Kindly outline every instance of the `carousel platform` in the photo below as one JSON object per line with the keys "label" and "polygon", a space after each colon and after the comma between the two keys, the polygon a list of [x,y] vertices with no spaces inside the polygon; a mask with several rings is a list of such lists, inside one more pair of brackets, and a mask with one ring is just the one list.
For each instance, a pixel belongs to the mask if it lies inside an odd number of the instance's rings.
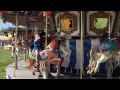
{"label": "carousel platform", "polygon": [[[6,78],[9,79],[42,79],[42,77],[39,77],[39,72],[35,72],[35,75],[32,74],[28,69],[29,68],[27,68],[29,63],[27,62],[29,61],[19,60],[18,63],[18,69],[15,70],[15,63],[13,63],[9,64],[6,68]],[[49,76],[48,79],[80,79],[80,75],[76,75],[70,74],[72,75],[64,73],[61,72],[60,76],[58,77]],[[83,76],[83,79],[107,79],[106,75],[101,74],[97,74],[97,75],[91,77],[89,76]],[[113,75],[112,79],[120,79],[120,75],[119,77],[114,77]]]}
{"label": "carousel platform", "polygon": [[[27,61],[22,60],[18,61],[18,69],[15,70],[15,63],[13,63],[11,64],[6,67],[6,78],[9,79],[42,79],[42,77],[39,77],[39,72],[35,72],[35,75],[34,75],[29,71],[27,67],[29,63],[28,62],[28,61]],[[71,75],[60,74],[60,76],[58,77],[50,77],[47,79],[79,79],[80,77],[79,76],[75,76]]]}

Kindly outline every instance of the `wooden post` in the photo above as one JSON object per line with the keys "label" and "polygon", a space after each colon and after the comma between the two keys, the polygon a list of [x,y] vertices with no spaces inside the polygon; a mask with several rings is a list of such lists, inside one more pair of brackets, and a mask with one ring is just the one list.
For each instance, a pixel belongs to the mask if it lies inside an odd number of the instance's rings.
{"label": "wooden post", "polygon": [[27,26],[26,28],[26,39],[28,38],[27,35],[28,37]]}
{"label": "wooden post", "polygon": [[60,39],[61,27],[61,16],[60,18],[61,13],[59,11],[59,30],[60,28],[59,39]]}
{"label": "wooden post", "polygon": [[45,42],[45,46],[47,46],[47,33],[48,29],[47,31],[48,25],[47,27],[48,20],[47,11],[46,13],[46,33]]}
{"label": "wooden post", "polygon": [[[27,47],[25,46],[25,48],[24,48],[24,60],[26,61],[26,53],[27,53]],[[27,28],[29,28],[29,26],[27,25],[27,27],[26,27],[26,35],[25,35],[25,41],[28,40],[28,37],[27,36],[28,36]],[[27,24],[29,24],[27,23]],[[26,19],[27,20],[27,19]],[[26,22],[27,22],[27,21]]]}
{"label": "wooden post", "polygon": [[[25,45],[24,50],[25,57],[24,55],[25,62],[26,60],[26,51],[27,47]],[[26,29],[26,37],[25,41],[28,40],[27,37],[27,27]]]}
{"label": "wooden post", "polygon": [[[17,47],[17,40],[18,30],[18,12],[16,12],[16,30],[15,41],[16,43],[15,43]],[[15,69],[18,69],[17,62],[18,64],[18,57],[16,52],[16,48],[15,51],[15,60],[16,58],[15,63]]]}
{"label": "wooden post", "polygon": [[[61,31],[60,32],[58,38],[58,45],[59,43],[58,48],[59,53],[58,54],[58,58],[61,58],[60,51],[60,44],[59,39],[60,41],[60,35]],[[61,24],[60,21],[61,23],[61,18],[60,17],[61,13],[59,11],[59,29],[61,30]],[[60,76],[60,72],[61,64],[60,66],[57,70],[58,74],[58,76]]]}
{"label": "wooden post", "polygon": [[32,36],[34,36],[34,28],[32,28]]}
{"label": "wooden post", "polygon": [[34,34],[37,33],[37,19],[35,19],[35,29]]}
{"label": "wooden post", "polygon": [[83,55],[84,57],[83,52],[83,32],[82,19],[82,10],[80,14],[81,16],[81,26],[80,24],[81,28],[80,31],[81,29],[81,36],[80,34],[81,39],[79,40],[81,40],[80,45],[81,46],[80,49],[81,54],[80,55],[80,79],[82,79],[83,71]]}
{"label": "wooden post", "polygon": [[24,59],[26,63],[26,48],[24,48]]}

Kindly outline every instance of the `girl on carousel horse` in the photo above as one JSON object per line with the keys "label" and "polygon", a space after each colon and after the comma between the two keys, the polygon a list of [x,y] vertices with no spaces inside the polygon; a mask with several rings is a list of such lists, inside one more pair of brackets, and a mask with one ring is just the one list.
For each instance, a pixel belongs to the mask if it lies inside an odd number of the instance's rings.
{"label": "girl on carousel horse", "polygon": [[40,37],[41,36],[37,33],[35,34],[34,45],[34,49],[36,57],[36,63],[38,67],[39,63],[38,60],[39,52],[41,49],[41,42],[42,44]]}
{"label": "girl on carousel horse", "polygon": [[[28,66],[29,70],[33,72],[34,75],[35,73],[34,72],[34,68],[33,67],[35,62],[39,60],[39,59],[42,60],[46,59],[47,57],[48,61],[48,65],[50,65],[50,63],[55,62],[57,62],[56,66],[54,67],[58,68],[61,62],[61,58],[56,57],[58,56],[56,50],[57,52],[57,47],[58,45],[57,40],[53,39],[51,40],[49,41],[51,41],[49,45],[44,49],[46,50],[41,51],[43,50],[39,47],[38,46],[37,42],[38,43],[37,41],[34,41],[34,45],[31,45],[30,47],[32,51],[31,52],[29,55],[29,59],[28,57],[30,65]],[[41,64],[41,63],[42,62],[38,63],[38,67],[40,65],[40,66],[38,71],[42,68],[40,64]],[[35,38],[38,38],[38,36],[37,34]]]}

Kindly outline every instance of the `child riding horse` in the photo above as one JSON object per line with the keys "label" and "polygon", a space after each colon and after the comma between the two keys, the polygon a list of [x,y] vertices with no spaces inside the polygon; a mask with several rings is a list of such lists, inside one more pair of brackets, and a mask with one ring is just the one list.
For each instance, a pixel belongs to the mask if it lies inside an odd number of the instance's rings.
{"label": "child riding horse", "polygon": [[[44,50],[38,53],[41,53],[39,55],[39,59],[45,59],[47,58],[48,60],[48,65],[50,65],[50,63],[55,62],[57,62],[56,68],[58,68],[61,62],[61,59],[57,57],[54,57],[58,55],[54,52],[57,50],[58,44],[57,40],[53,39],[54,40],[51,40],[50,44],[44,49],[46,50]],[[29,67],[28,67],[31,72],[32,70],[33,75],[34,73],[35,75],[33,67],[36,59],[36,56],[34,52],[35,51],[31,52],[28,59],[29,59],[29,63],[30,63]],[[40,63],[39,67],[40,65],[39,70],[41,71],[42,66],[41,68],[42,65],[42,61],[40,61]],[[46,51],[47,55],[45,56],[44,52],[45,53]],[[32,47],[31,47],[32,49],[34,48]],[[43,57],[44,57],[45,58],[43,58]]]}

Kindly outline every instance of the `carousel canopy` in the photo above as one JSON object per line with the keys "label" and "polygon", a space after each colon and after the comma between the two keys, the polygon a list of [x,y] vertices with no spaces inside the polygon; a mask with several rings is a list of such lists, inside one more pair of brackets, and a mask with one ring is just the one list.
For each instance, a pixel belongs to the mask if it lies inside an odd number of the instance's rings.
{"label": "carousel canopy", "polygon": [[[3,17],[1,17],[3,20],[3,22],[10,22],[14,24],[15,26],[16,24],[16,12],[18,15],[18,24],[21,28],[22,25],[22,28],[26,27],[30,29],[30,28],[34,28],[36,23],[37,25],[37,27],[40,28],[43,26],[41,22],[40,22],[42,18],[41,15],[42,15],[42,11],[1,11],[1,16]],[[34,22],[38,21],[37,22],[37,23]]]}

